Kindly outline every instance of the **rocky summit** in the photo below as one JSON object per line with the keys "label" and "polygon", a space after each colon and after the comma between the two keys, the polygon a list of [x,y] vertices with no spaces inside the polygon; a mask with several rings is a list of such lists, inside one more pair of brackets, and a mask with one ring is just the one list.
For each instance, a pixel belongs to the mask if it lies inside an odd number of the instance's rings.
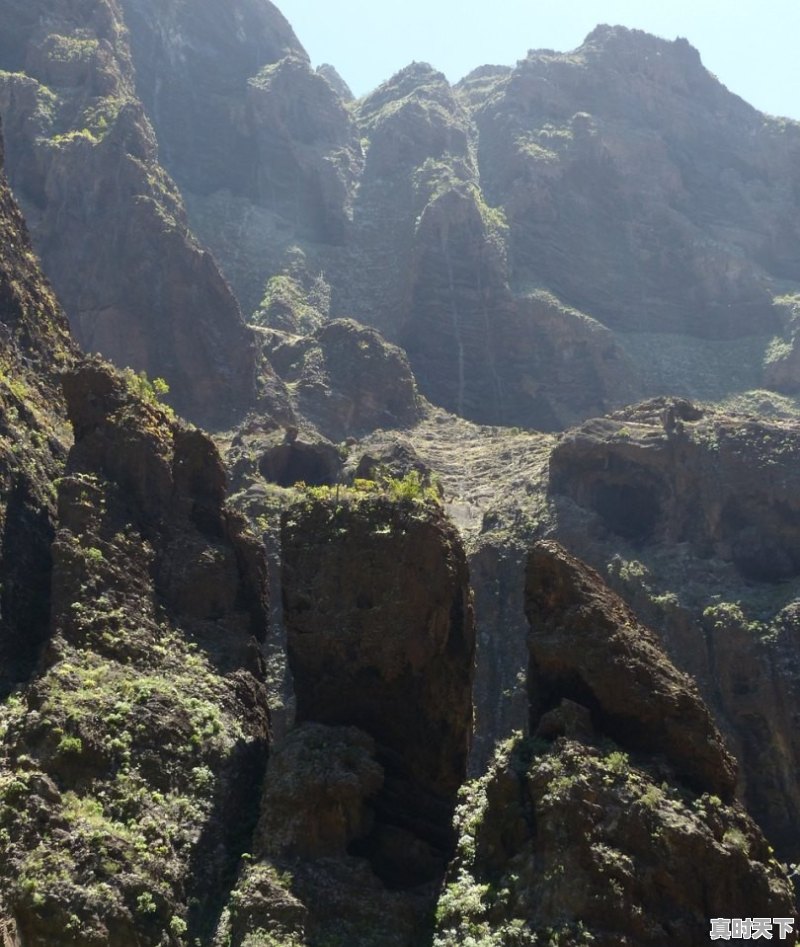
{"label": "rocky summit", "polygon": [[0,947],[700,947],[712,934],[797,944],[800,846],[800,123],[760,114],[711,75],[690,43],[601,24],[574,51],[530,50],[514,65],[479,66],[454,86],[432,65],[414,61],[358,99],[331,63],[315,67],[287,19],[269,0],[0,0]]}

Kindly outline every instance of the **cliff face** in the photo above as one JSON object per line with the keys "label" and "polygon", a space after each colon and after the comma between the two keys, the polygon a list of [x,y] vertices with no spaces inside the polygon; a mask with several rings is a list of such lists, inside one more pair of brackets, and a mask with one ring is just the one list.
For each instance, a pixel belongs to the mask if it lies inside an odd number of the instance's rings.
{"label": "cliff face", "polygon": [[[501,748],[487,775],[466,787],[459,812],[460,844],[438,907],[435,944],[443,947],[496,936],[501,943],[534,943],[540,935],[562,944],[707,944],[710,917],[733,916],[742,902],[755,905],[763,916],[792,917],[795,909],[790,884],[756,826],[738,805],[724,802],[714,791],[731,792],[730,759],[698,695],[598,575],[551,542],[534,547],[528,562],[526,604],[531,624],[529,687],[533,741],[516,738]],[[642,730],[620,725],[619,708]],[[664,738],[671,727],[676,738],[672,744]]]}
{"label": "cliff face", "polygon": [[236,195],[250,195],[256,182],[257,143],[249,127],[242,95],[249,80],[262,69],[290,55],[308,59],[288,23],[272,3],[237,0],[222,7],[209,2],[186,4],[172,0],[166,3],[149,0],[124,0],[120,3],[130,35],[131,52],[136,63],[136,87],[159,138],[161,161],[181,186],[192,193],[207,194],[226,188]]}
{"label": "cliff face", "polygon": [[83,347],[171,383],[175,407],[188,416],[216,425],[227,421],[253,397],[254,354],[236,302],[210,255],[199,246],[188,228],[180,194],[158,162],[156,138],[134,89],[134,73],[122,11],[115,3],[98,0],[80,11],[69,4],[4,5],[0,66],[0,111],[6,124],[9,176],[29,220],[35,245]]}
{"label": "cliff face", "polygon": [[[800,547],[796,423],[727,414],[671,398],[584,420],[664,388],[715,397],[763,383],[790,392],[796,387],[798,126],[763,117],[718,85],[689,46],[603,26],[572,54],[533,52],[515,68],[481,68],[453,89],[435,69],[415,62],[358,103],[330,67],[314,71],[286,21],[269,2],[90,0],[84,4],[0,1],[0,110],[8,124],[11,173],[44,259],[83,343],[171,382],[177,409],[218,426],[253,408],[241,426],[222,434],[238,497],[267,544],[273,596],[268,602],[263,549],[226,505],[226,471],[209,436],[176,420],[144,377],[76,356],[3,181],[0,198],[0,941],[37,945],[388,945],[706,943],[709,914],[793,916],[789,884],[743,802],[784,858],[797,861]],[[555,535],[624,593],[629,609],[583,563],[552,543],[528,548],[541,535]],[[558,428],[582,422],[560,438],[466,421]],[[797,407],[767,392],[755,396],[773,412]],[[521,728],[488,769],[494,743]],[[234,292],[186,222],[216,254]],[[242,326],[233,291],[256,328]],[[278,704],[273,746],[268,710]]]}
{"label": "cliff face", "polygon": [[270,759],[254,850],[258,861],[244,867],[218,934],[221,942],[243,945],[259,932],[294,943],[417,944],[429,941],[436,893],[453,848],[451,822],[458,789],[465,778],[472,719],[471,691],[474,653],[474,628],[466,562],[460,541],[435,500],[416,497],[398,498],[343,489],[338,500],[334,490],[313,494],[288,509],[282,518],[282,587],[289,660],[297,704],[297,724]]}
{"label": "cliff face", "polygon": [[314,423],[320,432],[337,442],[369,433],[376,429],[400,429],[414,425],[422,416],[424,407],[406,356],[402,350],[385,342],[378,333],[351,320],[333,320],[301,338],[277,333],[269,335],[265,347],[269,361],[290,390],[297,415]]}
{"label": "cliff face", "polygon": [[21,215],[11,195],[2,169],[3,148],[0,136],[0,368],[0,570],[3,576],[0,594],[0,694],[4,694],[15,682],[26,679],[48,630],[52,559],[49,551],[55,529],[55,481],[62,471],[69,439],[64,404],[58,384],[58,372],[69,365],[75,353],[65,319],[41,273]]}
{"label": "cliff face", "polygon": [[87,362],[65,377],[65,391],[75,438],[59,488],[59,523],[53,546],[51,640],[30,686],[3,705],[0,783],[4,919],[24,944],[162,944],[202,935],[213,919],[257,816],[257,792],[266,759],[268,720],[261,662],[254,638],[264,636],[266,605],[264,554],[236,515],[223,510],[224,473],[215,449],[206,435],[175,423],[148,393],[137,394],[135,376],[125,380],[99,361]]}
{"label": "cliff face", "polygon": [[297,720],[360,727],[376,739],[379,759],[386,770],[386,785],[375,803],[379,827],[364,847],[379,872],[385,846],[398,845],[406,834],[446,853],[449,821],[457,789],[465,777],[471,727],[471,689],[474,648],[474,630],[466,564],[458,536],[431,504],[415,511],[415,503],[399,504],[371,500],[338,509],[320,504],[308,515],[296,520],[291,511],[286,515],[282,538],[284,615],[288,634],[288,653],[297,699]]}
{"label": "cliff face", "polygon": [[[128,0],[118,6],[99,2],[81,13],[56,6],[42,22],[10,5],[0,64],[9,69],[0,103],[12,130],[12,177],[32,219],[37,244],[84,344],[168,378],[176,389],[179,409],[216,422],[199,407],[244,405],[251,393],[252,357],[228,290],[187,229],[181,201],[185,199],[192,228],[215,254],[247,317],[269,307],[275,277],[296,279],[304,296],[326,289],[322,318],[356,317],[406,349],[422,392],[434,402],[475,421],[560,429],[643,396],[666,393],[712,397],[765,384],[789,393],[797,390],[797,172],[800,137],[796,123],[767,118],[727,91],[702,66],[698,53],[683,40],[670,43],[637,31],[600,26],[573,53],[531,52],[515,68],[483,67],[452,88],[432,67],[415,62],[357,103],[330,71],[314,71],[291,28],[273,4],[241,0],[221,11],[202,0],[186,4]],[[61,240],[64,220],[72,221],[69,240]],[[183,190],[180,197],[158,160]]]}
{"label": "cliff face", "polygon": [[350,201],[361,159],[361,146],[344,103],[327,79],[310,68],[307,55],[281,13],[270,3],[239,0],[222,11],[213,2],[161,4],[143,0],[121,3],[131,35],[131,46],[137,69],[137,87],[159,139],[163,163],[180,185],[190,213],[193,228],[217,256],[247,315],[258,307],[270,277],[282,272],[298,248],[309,250],[308,272],[315,276],[327,268],[327,258],[343,242],[350,218]]}
{"label": "cliff face", "polygon": [[550,457],[550,487],[559,509],[559,534],[571,549],[608,573],[641,614],[657,629],[673,660],[698,681],[742,764],[741,787],[747,806],[783,853],[797,851],[798,798],[795,774],[799,763],[797,739],[799,669],[796,649],[797,543],[796,472],[800,433],[794,421],[731,415],[680,401],[663,399],[633,407],[605,419],[594,420],[566,434]]}
{"label": "cliff face", "polygon": [[702,67],[699,55],[685,40],[667,42],[637,31],[601,25],[571,54],[531,51],[511,73],[492,80],[464,81],[480,133],[479,160],[487,199],[507,207],[515,283],[542,281],[566,302],[584,309],[610,327],[631,331],[677,332],[699,337],[722,338],[777,331],[778,323],[771,307],[770,279],[798,280],[796,214],[785,200],[797,183],[796,159],[800,138],[796,124],[768,119],[732,94]]}

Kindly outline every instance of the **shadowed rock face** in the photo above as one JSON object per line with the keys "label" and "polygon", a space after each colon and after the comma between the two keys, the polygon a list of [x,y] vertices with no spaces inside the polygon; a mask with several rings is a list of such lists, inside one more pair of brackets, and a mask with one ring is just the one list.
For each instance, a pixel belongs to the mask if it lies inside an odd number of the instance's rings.
{"label": "shadowed rock face", "polygon": [[8,130],[9,175],[31,225],[34,243],[68,314],[74,333],[83,347],[170,382],[176,409],[207,424],[226,423],[252,399],[254,382],[254,351],[236,302],[213,260],[197,243],[188,228],[179,192],[158,163],[156,138],[134,89],[134,70],[120,7],[105,0],[96,0],[80,9],[66,3],[3,6],[4,41],[0,49],[0,68],[13,70],[0,74],[0,109]]}
{"label": "shadowed rock face", "polygon": [[38,266],[22,216],[10,193],[3,170],[3,143],[0,135],[0,561],[2,579],[0,594],[0,695],[31,672],[38,650],[48,635],[52,559],[50,552],[55,520],[55,481],[62,471],[69,437],[65,422],[65,409],[58,385],[58,372],[68,366],[75,354],[65,319]]}
{"label": "shadowed rock face", "polygon": [[[94,358],[66,374],[64,385],[75,440],[59,490],[58,529],[53,544],[52,639],[34,680],[14,705],[4,706],[4,740],[0,752],[3,846],[0,868],[5,905],[24,944],[159,944],[170,926],[204,938],[255,823],[269,733],[263,664],[254,639],[265,636],[266,602],[264,553],[239,516],[224,509],[225,473],[208,435],[179,424],[150,399],[141,400],[111,367]],[[25,782],[25,793],[4,793],[15,777]]]}
{"label": "shadowed rock face", "polygon": [[[288,632],[288,653],[297,695],[297,720],[358,727],[375,738],[377,758],[386,771],[384,786],[373,802],[377,825],[358,847],[391,886],[405,887],[434,876],[451,844],[449,823],[457,790],[465,776],[472,715],[471,694],[474,636],[466,562],[456,534],[435,505],[374,499],[351,504],[317,503],[309,511],[297,506],[285,515],[282,528],[284,616]],[[394,857],[406,838],[409,846],[409,864]]]}
{"label": "shadowed rock face", "polygon": [[776,582],[800,573],[800,508],[797,460],[800,456],[800,430],[795,422],[731,418],[720,412],[706,412],[690,403],[663,399],[633,407],[608,418],[590,421],[567,434],[553,453],[550,465],[552,493],[570,496],[582,507],[593,510],[611,533],[638,544],[689,542],[697,554],[731,561],[746,580]]}
{"label": "shadowed rock face", "polygon": [[242,109],[242,96],[249,80],[264,67],[291,55],[308,59],[291,27],[273,3],[236,0],[223,6],[206,0],[189,4],[171,0],[165,3],[152,0],[124,0],[121,4],[130,34],[131,50],[137,65],[136,88],[150,116],[159,139],[162,162],[180,185],[195,193],[208,193],[225,188],[235,194],[250,193],[256,181],[257,144]]}
{"label": "shadowed rock face", "polygon": [[797,460],[800,455],[800,431],[795,421],[740,416],[668,398],[637,405],[607,418],[591,421],[564,435],[550,458],[550,490],[558,510],[557,535],[571,550],[608,574],[645,622],[656,629],[673,662],[695,678],[740,764],[739,794],[783,858],[794,861],[800,840],[797,829],[800,807],[796,775],[800,754],[797,731],[800,716],[800,667],[797,644],[800,626],[796,612],[800,515],[797,505]]}
{"label": "shadowed rock face", "polygon": [[[461,855],[453,861],[439,906],[436,946],[462,942],[477,930],[514,942],[521,929],[573,946],[589,941],[602,947],[624,944],[670,947],[676,943],[699,947],[708,943],[710,917],[735,917],[741,903],[751,904],[761,917],[795,917],[796,908],[791,885],[756,825],[738,805],[727,806],[711,795],[689,797],[669,780],[664,770],[618,751],[562,736],[546,751],[519,738],[502,747],[485,778],[465,787],[465,804],[459,819]],[[793,932],[785,943],[798,942]]]}
{"label": "shadowed rock face", "polygon": [[359,325],[351,320],[334,320],[300,339],[278,335],[267,346],[269,359],[282,379],[291,387],[297,412],[314,423],[322,433],[337,442],[351,436],[359,436],[379,428],[394,429],[413,425],[422,416],[422,404],[405,352],[385,342],[375,330]]}
{"label": "shadowed rock face", "polygon": [[571,945],[589,942],[608,947],[625,944],[667,947],[677,942],[697,947],[708,942],[710,917],[734,917],[742,898],[765,917],[793,917],[796,909],[790,882],[757,826],[732,799],[734,766],[694,686],[672,666],[651,635],[595,572],[550,540],[533,546],[528,561],[526,604],[530,623],[528,688],[534,741],[516,737],[501,746],[487,774],[464,787],[457,817],[459,843],[437,911],[436,947],[491,933],[512,944],[523,930]]}
{"label": "shadowed rock face", "polygon": [[674,669],[652,633],[637,622],[633,612],[602,581],[597,573],[550,540],[534,547],[529,555],[526,584],[526,613],[531,626],[528,686],[531,705],[532,732],[544,714],[566,699],[587,705],[595,730],[614,739],[620,746],[654,755],[663,754],[681,778],[699,792],[710,792],[730,802],[736,782],[736,767],[694,685],[687,676]]}

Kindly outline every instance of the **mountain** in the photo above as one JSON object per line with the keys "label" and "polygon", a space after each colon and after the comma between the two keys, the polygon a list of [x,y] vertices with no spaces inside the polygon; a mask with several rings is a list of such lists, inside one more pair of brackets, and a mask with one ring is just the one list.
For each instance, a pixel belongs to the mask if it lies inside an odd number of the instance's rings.
{"label": "mountain", "polygon": [[57,374],[70,365],[76,353],[65,318],[39,268],[24,221],[10,193],[3,171],[3,147],[0,139],[0,330],[2,334],[2,361],[0,365],[0,533],[0,567],[3,577],[0,599],[0,694],[4,695],[28,673],[48,632],[52,565],[51,547],[56,525],[55,481],[62,471],[70,438],[64,405]]}
{"label": "mountain", "polygon": [[176,409],[205,424],[226,424],[255,394],[255,362],[252,341],[241,319],[238,305],[210,254],[198,245],[188,226],[181,195],[158,161],[158,143],[135,90],[134,72],[122,10],[110,0],[99,0],[84,7],[43,1],[33,5],[4,4],[0,47],[0,113],[4,117],[9,179],[29,221],[34,245],[70,319],[75,336],[84,348],[106,355],[117,363],[169,381]]}
{"label": "mountain", "polygon": [[454,87],[430,65],[414,62],[358,101],[329,64],[315,69],[284,15],[268,0],[34,0],[0,0],[0,99],[9,181],[0,175],[0,934],[1,947],[379,947],[707,943],[711,918],[738,917],[795,918],[800,837],[800,511],[797,500],[800,125],[760,114],[720,85],[687,42],[601,25],[574,52],[531,51],[513,67],[481,66]]}

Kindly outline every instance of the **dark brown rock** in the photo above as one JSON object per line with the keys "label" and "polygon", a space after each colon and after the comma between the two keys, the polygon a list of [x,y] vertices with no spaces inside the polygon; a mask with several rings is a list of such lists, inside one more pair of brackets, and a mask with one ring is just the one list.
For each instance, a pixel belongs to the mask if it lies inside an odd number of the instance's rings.
{"label": "dark brown rock", "polygon": [[[465,775],[472,715],[471,692],[474,638],[466,562],[457,535],[435,504],[416,501],[392,502],[381,497],[337,504],[334,500],[293,507],[284,517],[282,527],[284,617],[288,633],[288,652],[297,698],[297,720],[356,726],[376,739],[378,761],[387,773],[384,786],[374,802],[376,827],[361,849],[390,885],[403,887],[434,876],[449,845],[449,819],[456,792]],[[432,850],[403,870],[386,850],[398,833],[412,849],[419,843]]]}
{"label": "dark brown rock", "polygon": [[413,425],[421,416],[424,409],[405,352],[383,340],[375,330],[358,324],[351,320],[334,320],[301,339],[277,337],[267,348],[268,357],[283,380],[292,388],[297,412],[314,423],[322,433],[337,442],[352,436],[362,436],[379,428],[397,428]]}
{"label": "dark brown rock", "polygon": [[58,373],[69,365],[76,354],[65,319],[39,268],[22,216],[11,195],[2,167],[3,148],[0,136],[0,383],[0,588],[0,694],[4,694],[16,682],[26,679],[49,632],[50,589],[52,561],[50,551],[55,525],[55,481],[63,469],[69,437],[65,408],[58,384]]}
{"label": "dark brown rock", "polygon": [[[57,941],[66,945],[161,944],[165,930],[205,939],[255,824],[269,735],[263,661],[256,640],[264,636],[267,612],[266,569],[263,550],[238,516],[225,509],[225,474],[209,436],[178,423],[132,373],[123,377],[95,357],[66,373],[63,385],[76,436],[59,489],[58,529],[53,544],[51,642],[29,687],[3,710],[6,727],[0,750],[2,848],[0,888],[23,943],[38,947]],[[4,788],[21,778],[32,791],[6,793]],[[38,857],[47,848],[46,865]]]}
{"label": "dark brown rock", "polygon": [[[514,944],[521,935],[552,938],[569,947],[589,942],[602,946],[699,947],[708,943],[711,917],[795,917],[796,909],[791,884],[756,826],[741,809],[707,794],[689,799],[656,770],[632,761],[616,748],[602,750],[562,737],[545,753],[524,741],[512,741],[502,747],[487,776],[465,787],[463,808],[459,812],[460,844],[437,910],[437,945],[456,944],[480,932]],[[785,939],[796,943],[796,932]]]}
{"label": "dark brown rock", "polygon": [[653,634],[638,622],[633,612],[603,582],[597,573],[550,540],[534,545],[529,557],[526,587],[526,611],[531,627],[528,687],[531,704],[531,725],[534,730],[542,717],[566,698],[589,707],[595,728],[628,749],[664,755],[680,777],[699,792],[707,791],[730,802],[736,783],[736,763],[726,748],[693,682],[670,663]]}
{"label": "dark brown rock", "polygon": [[267,448],[260,459],[259,468],[262,475],[266,480],[284,487],[290,487],[300,483],[312,486],[332,485],[341,481],[342,459],[336,448],[325,442],[309,442],[304,439],[293,438]]}
{"label": "dark brown rock", "polygon": [[723,412],[703,411],[689,402],[660,399],[625,410],[609,418],[592,420],[568,433],[554,451],[550,463],[551,491],[572,497],[580,506],[594,511],[609,531],[632,542],[690,543],[697,553],[733,562],[746,580],[779,581],[800,572],[800,511],[796,460],[800,453],[800,430],[795,422],[726,416]]}
{"label": "dark brown rock", "polygon": [[328,727],[321,724],[305,723],[294,730],[271,758],[266,777],[261,817],[256,835],[257,849],[260,854],[279,859],[345,856],[351,842],[368,834],[375,816],[365,803],[375,796],[383,785],[384,772],[375,759],[375,742],[367,734],[352,727]]}
{"label": "dark brown rock", "polygon": [[69,414],[77,436],[70,456],[69,473],[96,472],[112,481],[127,499],[134,520],[158,550],[154,566],[158,591],[177,611],[198,619],[214,619],[241,629],[246,638],[252,633],[263,639],[267,617],[266,566],[256,540],[248,536],[241,516],[224,508],[226,477],[220,457],[210,438],[200,430],[165,424],[159,405],[133,399],[127,380],[111,371],[98,360],[91,360],[64,378]]}
{"label": "dark brown rock", "polygon": [[0,76],[0,108],[8,127],[9,176],[29,218],[35,246],[69,316],[75,335],[84,348],[169,381],[174,407],[194,419],[217,425],[228,422],[253,398],[255,368],[252,341],[243,324],[238,306],[210,255],[200,247],[188,228],[180,194],[158,163],[156,139],[134,89],[134,70],[120,7],[105,0],[97,0],[80,10],[65,2],[22,9],[7,3],[3,16],[4,38],[13,37],[13,47],[4,43],[0,67],[20,70]]}
{"label": "dark brown rock", "polygon": [[557,535],[572,551],[607,573],[644,621],[657,631],[674,664],[694,677],[740,765],[739,794],[782,857],[793,861],[798,855],[800,803],[795,775],[800,757],[797,729],[800,718],[800,665],[797,659],[797,590],[798,518],[796,473],[800,434],[795,421],[728,414],[671,398],[635,406],[609,418],[592,421],[566,434],[551,456],[550,487],[558,512]]}

